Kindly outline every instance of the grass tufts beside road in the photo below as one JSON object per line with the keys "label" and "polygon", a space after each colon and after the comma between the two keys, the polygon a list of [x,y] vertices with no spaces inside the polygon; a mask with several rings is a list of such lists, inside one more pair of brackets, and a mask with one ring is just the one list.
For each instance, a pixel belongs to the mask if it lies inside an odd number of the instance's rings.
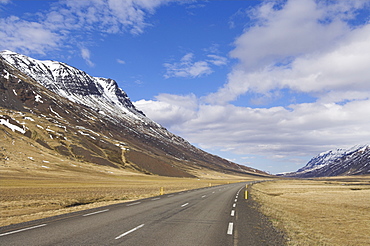
{"label": "grass tufts beside road", "polygon": [[252,186],[251,192],[252,198],[258,201],[261,205],[261,209],[264,214],[271,218],[275,226],[285,231],[289,239],[289,245],[354,245],[358,246],[363,245],[370,245],[370,176],[363,177],[352,177],[310,181],[306,180],[282,180],[270,182],[259,183]]}

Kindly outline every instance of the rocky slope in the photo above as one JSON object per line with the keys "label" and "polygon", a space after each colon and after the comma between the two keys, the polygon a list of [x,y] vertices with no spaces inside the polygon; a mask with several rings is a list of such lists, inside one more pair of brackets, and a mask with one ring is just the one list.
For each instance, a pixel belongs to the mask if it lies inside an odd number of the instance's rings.
{"label": "rocky slope", "polygon": [[[37,147],[38,151],[43,151],[66,158],[124,169],[130,169],[149,174],[182,177],[195,177],[201,174],[206,175],[208,171],[242,175],[267,175],[260,171],[236,164],[198,149],[182,138],[171,133],[163,127],[146,117],[144,113],[136,109],[124,91],[120,89],[114,80],[94,77],[64,63],[53,61],[41,61],[9,51],[2,51],[0,55],[0,132],[4,139],[0,140],[0,156],[5,166],[14,158],[7,153],[7,144],[16,139]],[[23,155],[22,160],[27,161]]]}
{"label": "rocky slope", "polygon": [[341,149],[331,150],[321,153],[310,160],[304,167],[300,169],[295,172],[284,174],[284,176],[293,177],[311,178],[312,177],[338,176],[355,175],[370,174],[370,145],[358,145],[348,149]]}

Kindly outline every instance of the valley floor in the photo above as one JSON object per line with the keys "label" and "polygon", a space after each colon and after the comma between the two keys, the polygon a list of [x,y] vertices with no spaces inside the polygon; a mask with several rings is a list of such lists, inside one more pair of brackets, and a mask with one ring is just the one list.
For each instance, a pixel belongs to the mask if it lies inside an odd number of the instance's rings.
{"label": "valley floor", "polygon": [[0,226],[2,226],[34,220],[75,211],[82,210],[149,197],[160,195],[160,189],[163,187],[164,194],[216,185],[253,180],[247,178],[227,176],[221,177],[209,175],[210,179],[178,178],[164,177],[152,175],[146,175],[127,172],[123,170],[111,169],[116,173],[110,174],[107,167],[104,173],[86,173],[86,169],[82,172],[58,172],[51,174],[46,172],[42,173],[13,171],[8,171],[2,170],[1,174],[0,199]]}
{"label": "valley floor", "polygon": [[[48,164],[51,168],[41,168],[29,169],[21,167],[4,165],[0,166],[1,179],[0,192],[0,226],[24,222],[76,211],[160,195],[160,187],[164,188],[164,194],[187,190],[236,182],[258,180],[254,177],[240,177],[217,173],[208,173],[198,179],[190,178],[175,178],[141,174],[128,171],[84,163],[72,162],[65,166]],[[370,238],[368,234],[370,230],[370,175],[309,180],[277,179],[273,181],[253,184],[249,189],[251,198],[260,204],[260,209],[273,223],[275,227],[286,233],[289,245],[370,245]]]}
{"label": "valley floor", "polygon": [[370,176],[352,176],[350,177],[340,177],[312,180],[280,180],[272,182],[266,182],[255,184],[250,188],[252,197],[260,203],[262,212],[269,217],[270,217],[275,226],[286,232],[289,238],[288,245],[357,245],[370,245],[370,238],[369,234],[370,228]]}

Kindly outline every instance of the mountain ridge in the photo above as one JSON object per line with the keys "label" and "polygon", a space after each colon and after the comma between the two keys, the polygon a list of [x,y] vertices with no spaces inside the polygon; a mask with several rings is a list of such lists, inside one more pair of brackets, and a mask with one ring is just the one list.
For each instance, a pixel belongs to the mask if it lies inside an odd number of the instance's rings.
{"label": "mountain ridge", "polygon": [[326,151],[321,153],[314,157],[303,167],[299,169],[295,172],[285,173],[280,176],[292,177],[309,178],[314,177],[337,176],[341,176],[370,174],[370,144],[364,144],[362,145],[356,145],[350,148],[346,149],[335,149]]}
{"label": "mountain ridge", "polygon": [[[9,132],[5,122],[13,122],[12,125],[22,127],[24,134],[42,147],[66,157],[88,162],[120,168],[130,168],[144,173],[168,176],[193,177],[199,176],[199,172],[205,173],[209,170],[224,173],[231,173],[241,175],[268,175],[255,169],[236,164],[198,149],[182,138],[171,133],[162,126],[146,117],[144,113],[136,109],[125,92],[111,79],[93,77],[77,69],[66,64],[53,61],[41,61],[9,51],[0,52],[0,90],[4,96],[0,101],[0,106],[3,107],[0,127],[7,134],[22,134],[14,131]],[[44,122],[51,122],[39,127],[35,123],[25,119],[26,117],[38,118]]]}

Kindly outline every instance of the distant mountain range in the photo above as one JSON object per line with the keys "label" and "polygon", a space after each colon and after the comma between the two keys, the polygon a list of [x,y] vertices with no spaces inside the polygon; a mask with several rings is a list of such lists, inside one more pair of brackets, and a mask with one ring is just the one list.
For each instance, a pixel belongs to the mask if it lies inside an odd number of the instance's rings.
{"label": "distant mountain range", "polygon": [[[265,172],[234,163],[206,152],[197,148],[182,138],[174,134],[150,119],[142,112],[136,109],[125,92],[111,79],[93,77],[78,69],[61,62],[53,61],[42,61],[9,51],[1,51],[0,56],[0,131],[4,136],[7,146],[0,146],[0,161],[3,157],[4,166],[9,159],[17,157],[8,155],[9,147],[16,137],[28,145],[35,146],[46,153],[82,161],[124,169],[134,170],[143,173],[179,177],[198,177],[201,172],[203,176],[210,172],[237,175],[247,175],[268,176]],[[23,162],[27,157],[19,157]],[[20,156],[23,150],[19,150]]]}
{"label": "distant mountain range", "polygon": [[341,149],[331,150],[321,153],[310,160],[306,165],[295,172],[288,173],[282,174],[282,176],[291,177],[309,178],[314,177],[339,176],[355,175],[359,175],[370,174],[370,145],[356,145],[349,149]]}

